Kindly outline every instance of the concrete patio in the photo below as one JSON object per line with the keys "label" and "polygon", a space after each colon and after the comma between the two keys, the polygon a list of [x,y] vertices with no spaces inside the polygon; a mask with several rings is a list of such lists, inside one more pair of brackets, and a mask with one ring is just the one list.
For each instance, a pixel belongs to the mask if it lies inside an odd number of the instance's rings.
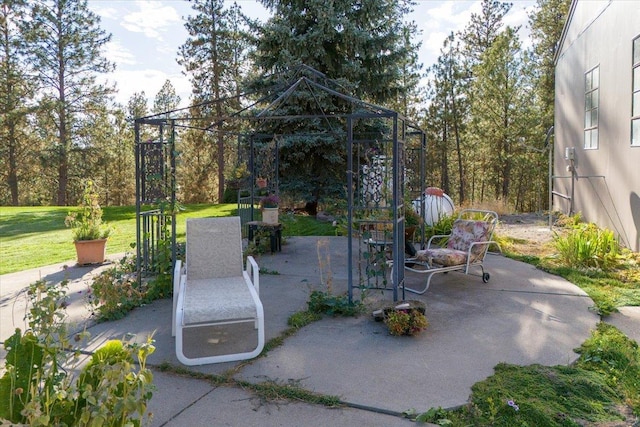
{"label": "concrete patio", "polygon": [[[287,401],[277,402],[265,401],[240,387],[218,387],[205,380],[153,370],[157,389],[150,403],[154,426],[264,425],[275,426],[356,425],[382,426],[409,425],[410,421],[400,415],[405,411],[423,412],[432,407],[453,407],[467,403],[473,384],[492,375],[494,366],[501,362],[524,365],[535,363],[546,365],[569,364],[578,357],[574,350],[588,337],[601,318],[589,308],[594,304],[583,291],[565,280],[538,270],[532,266],[490,253],[485,264],[492,277],[488,284],[479,277],[453,273],[436,276],[427,292],[421,296],[407,294],[406,298],[425,302],[429,327],[415,337],[395,337],[388,334],[384,324],[373,321],[369,311],[359,317],[339,318],[327,317],[303,328],[262,357],[250,361],[233,373],[233,378],[253,383],[272,382],[297,385],[313,392],[340,397],[347,407],[329,408],[306,403]],[[155,366],[164,363],[184,368],[177,360],[171,330],[171,300],[160,300],[134,310],[122,320],[97,324],[92,322],[83,299],[91,277],[105,267],[72,267],[64,271],[59,265],[0,277],[0,339],[5,340],[16,327],[24,328],[25,297],[22,290],[40,277],[53,283],[69,276],[70,320],[80,326],[87,325],[92,338],[87,350],[93,350],[108,340],[133,332],[140,343],[153,333],[156,349],[147,362]],[[343,237],[294,237],[288,239],[281,252],[257,258],[262,270],[273,274],[261,274],[261,298],[265,308],[266,340],[276,337],[288,328],[287,319],[291,314],[305,309],[311,290],[327,291],[326,281],[330,274],[333,294],[345,292],[347,284],[347,240]],[[608,319],[632,338],[640,341],[640,312],[635,308],[626,309]],[[237,362],[187,368],[196,373],[221,374],[241,365]],[[374,305],[393,301],[391,291],[369,290],[365,301]],[[424,276],[407,276],[408,285],[424,280]],[[318,260],[318,242],[326,255]]]}

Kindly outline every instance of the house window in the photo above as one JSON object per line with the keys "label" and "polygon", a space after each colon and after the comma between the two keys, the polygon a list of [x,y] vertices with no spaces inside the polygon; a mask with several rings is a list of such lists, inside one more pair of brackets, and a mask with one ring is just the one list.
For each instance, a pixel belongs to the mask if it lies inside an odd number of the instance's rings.
{"label": "house window", "polygon": [[633,40],[633,77],[632,104],[631,135],[631,146],[640,146],[640,36]]}
{"label": "house window", "polygon": [[599,65],[585,74],[585,113],[584,136],[584,149],[598,149],[598,127],[599,93]]}

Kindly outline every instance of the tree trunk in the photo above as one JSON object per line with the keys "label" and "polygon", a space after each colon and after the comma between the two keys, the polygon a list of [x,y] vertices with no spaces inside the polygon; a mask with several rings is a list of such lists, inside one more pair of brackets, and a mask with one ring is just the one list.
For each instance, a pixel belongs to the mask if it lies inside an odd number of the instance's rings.
{"label": "tree trunk", "polygon": [[8,164],[9,168],[7,181],[10,189],[11,197],[11,202],[13,206],[18,206],[19,200],[17,170],[16,146],[17,142],[15,136],[15,123],[9,123],[8,147],[9,145]]}
{"label": "tree trunk", "polygon": [[57,151],[58,157],[58,178],[57,201],[58,206],[67,206],[67,197],[66,197],[68,182],[68,143],[66,105],[66,97],[65,92],[66,88],[65,81],[65,62],[62,48],[60,48],[61,52],[59,53],[58,64],[58,78],[59,88],[58,92],[59,98],[57,106],[59,116],[58,133],[59,146]]}
{"label": "tree trunk", "polygon": [[453,94],[452,99],[452,104],[453,122],[454,132],[456,143],[457,159],[458,163],[459,179],[459,204],[462,205],[465,200],[465,196],[464,189],[465,184],[463,168],[461,146],[461,140],[459,131],[458,127],[457,108],[455,101],[455,94]]}

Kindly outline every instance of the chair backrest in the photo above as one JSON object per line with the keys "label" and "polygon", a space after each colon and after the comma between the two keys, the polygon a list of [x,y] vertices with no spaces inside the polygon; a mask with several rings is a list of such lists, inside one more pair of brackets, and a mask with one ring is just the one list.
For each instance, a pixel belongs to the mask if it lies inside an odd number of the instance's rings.
{"label": "chair backrest", "polygon": [[186,269],[188,279],[202,279],[241,276],[243,271],[241,226],[239,217],[218,217],[210,218],[186,219]]}
{"label": "chair backrest", "polygon": [[[456,219],[452,227],[451,235],[447,243],[447,248],[464,251],[468,251],[472,243],[490,240],[493,232],[494,224],[493,222],[482,221],[462,219]],[[479,245],[473,248],[472,253],[478,255],[486,250],[486,246]]]}

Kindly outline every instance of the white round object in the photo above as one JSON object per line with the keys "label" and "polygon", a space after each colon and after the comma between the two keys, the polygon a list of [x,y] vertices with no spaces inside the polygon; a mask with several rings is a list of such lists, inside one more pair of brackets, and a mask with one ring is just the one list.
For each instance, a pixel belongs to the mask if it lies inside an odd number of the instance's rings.
{"label": "white round object", "polygon": [[420,213],[420,204],[422,198],[422,203],[424,203],[424,220],[425,224],[430,226],[435,224],[445,217],[453,214],[455,209],[454,203],[448,195],[443,193],[442,195],[424,194],[421,199],[417,199],[412,202],[417,213]]}

